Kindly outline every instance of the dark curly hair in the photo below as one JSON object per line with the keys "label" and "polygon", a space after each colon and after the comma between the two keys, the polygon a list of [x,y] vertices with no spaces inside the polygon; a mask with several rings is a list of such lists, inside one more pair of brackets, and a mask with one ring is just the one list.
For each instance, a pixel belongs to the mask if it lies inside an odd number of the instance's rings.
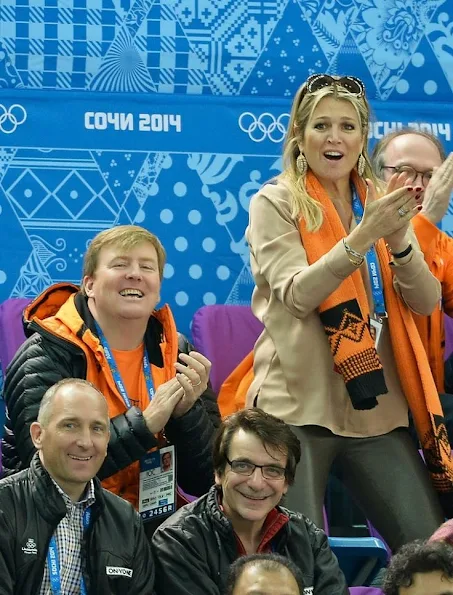
{"label": "dark curly hair", "polygon": [[427,573],[439,571],[446,577],[453,580],[453,548],[449,545],[443,542],[429,542],[417,540],[402,547],[391,559],[386,575],[383,588],[385,595],[399,595],[399,591],[401,587],[410,587],[413,583],[414,574],[419,573]]}

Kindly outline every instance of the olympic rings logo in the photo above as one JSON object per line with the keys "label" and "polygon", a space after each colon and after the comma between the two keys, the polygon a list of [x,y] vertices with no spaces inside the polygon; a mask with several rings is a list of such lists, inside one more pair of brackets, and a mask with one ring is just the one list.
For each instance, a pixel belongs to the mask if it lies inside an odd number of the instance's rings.
{"label": "olympic rings logo", "polygon": [[283,113],[277,119],[273,114],[266,112],[257,117],[252,112],[245,112],[240,115],[238,122],[240,128],[243,132],[247,133],[252,141],[259,143],[267,138],[274,143],[279,143],[285,138],[290,115],[287,113]]}
{"label": "olympic rings logo", "polygon": [[8,110],[4,105],[0,104],[0,131],[6,134],[10,134],[16,131],[17,127],[25,122],[27,118],[27,113],[24,107],[18,104],[13,104]]}

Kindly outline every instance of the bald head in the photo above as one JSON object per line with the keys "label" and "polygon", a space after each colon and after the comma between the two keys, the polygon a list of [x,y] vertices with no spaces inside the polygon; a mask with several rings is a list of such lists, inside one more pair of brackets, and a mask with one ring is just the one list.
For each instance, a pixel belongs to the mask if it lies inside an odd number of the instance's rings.
{"label": "bald head", "polygon": [[245,566],[239,578],[233,591],[233,595],[300,595],[300,591],[296,579],[287,567],[281,566],[273,569],[269,569],[264,565],[257,562],[252,562]]}
{"label": "bald head", "polygon": [[[373,168],[377,176],[384,180],[388,181],[395,171],[393,168],[410,167],[419,172],[416,182],[426,186],[426,181],[433,169],[440,166],[445,159],[445,152],[438,138],[428,133],[406,129],[390,133],[382,138],[375,146],[371,156]],[[427,173],[424,181],[422,174]]]}
{"label": "bald head", "polygon": [[53,479],[73,502],[78,501],[85,490],[88,482],[97,474],[106,456],[110,434],[110,423],[107,404],[103,395],[92,385],[84,380],[69,379],[60,382],[47,391],[40,408],[38,421],[31,423],[30,433],[34,446],[38,450],[41,463]]}
{"label": "bald head", "polygon": [[303,580],[299,568],[289,559],[278,554],[272,553],[265,554],[261,553],[240,557],[231,565],[227,581],[226,595],[301,595]]}
{"label": "bald head", "polygon": [[48,425],[52,415],[53,405],[58,394],[68,395],[67,394],[71,395],[71,387],[77,387],[90,395],[96,401],[97,399],[101,403],[101,409],[105,409],[105,417],[109,420],[107,403],[105,398],[99,390],[91,383],[83,379],[71,378],[67,378],[58,382],[49,388],[45,393],[41,401],[38,413],[37,421],[44,427]]}
{"label": "bald head", "polygon": [[384,153],[384,163],[397,166],[404,165],[408,165],[419,171],[429,171],[436,167],[439,167],[442,163],[443,159],[438,147],[430,138],[412,133],[408,133],[403,135],[397,136],[390,141],[387,146]]}

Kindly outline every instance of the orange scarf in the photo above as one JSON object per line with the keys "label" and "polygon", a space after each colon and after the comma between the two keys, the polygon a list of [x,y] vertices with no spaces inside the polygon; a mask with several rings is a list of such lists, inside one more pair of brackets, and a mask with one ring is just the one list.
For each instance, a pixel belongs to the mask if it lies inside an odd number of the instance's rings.
{"label": "orange scarf", "polygon": [[[453,492],[453,466],[450,447],[438,394],[425,351],[410,310],[397,295],[393,287],[393,275],[389,262],[389,257],[384,241],[380,240],[374,245],[379,259],[389,323],[390,335],[395,361],[402,387],[412,413],[434,487],[440,492]],[[350,395],[352,391],[350,384],[358,376],[382,373],[378,359],[367,324],[369,312],[365,289],[361,275],[358,269],[345,280],[318,308],[328,335],[335,362],[343,375]],[[301,220],[300,227],[301,238],[310,264],[332,249],[346,234],[335,208],[327,193],[313,174],[309,172],[307,176],[307,189],[310,195],[321,203],[324,213],[324,220],[320,229],[314,233],[307,232],[305,222]],[[328,323],[336,317],[329,316],[329,309],[343,309],[345,313],[341,320],[342,326],[331,328]],[[353,171],[353,181],[363,205],[366,197],[366,185]],[[359,316],[352,304],[357,303],[360,307]],[[351,366],[350,361],[360,361],[359,365]],[[374,382],[368,382],[366,386],[373,386]],[[368,355],[370,350],[374,351],[373,356]]]}
{"label": "orange scarf", "polygon": [[[370,332],[368,300],[360,271],[357,269],[341,283],[339,287],[317,308],[328,339],[337,372],[342,375],[354,408],[359,410],[370,409],[378,405],[376,397],[388,392],[385,382],[383,369],[375,348],[375,344]],[[309,171],[306,181],[307,192],[322,205],[324,217],[321,228],[314,232],[308,232],[304,218],[300,218],[299,229],[309,265],[313,264],[333,248],[345,235],[345,230],[332,202],[322,186],[313,173]],[[382,246],[386,249],[384,243],[381,239]]]}

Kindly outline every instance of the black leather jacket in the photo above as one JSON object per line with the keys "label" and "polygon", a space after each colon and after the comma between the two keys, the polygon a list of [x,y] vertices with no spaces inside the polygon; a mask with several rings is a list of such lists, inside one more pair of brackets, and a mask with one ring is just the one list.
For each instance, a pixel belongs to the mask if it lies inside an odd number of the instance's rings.
{"label": "black leather jacket", "polygon": [[[152,539],[153,550],[156,567],[156,577],[155,590],[160,595],[219,595],[224,592],[229,566],[239,555],[237,543],[232,524],[220,509],[218,499],[218,489],[215,485],[206,495],[180,509],[156,530]],[[288,517],[288,522],[284,524],[272,539],[272,550],[292,560],[302,573],[304,584],[304,593],[315,595],[348,595],[345,577],[340,569],[336,558],[330,549],[325,533],[300,513],[292,512],[278,506],[277,510]]]}
{"label": "black leather jacket", "polygon": [[[36,454],[29,468],[0,481],[0,595],[38,595],[41,587],[49,541],[57,526],[67,512],[65,503]],[[148,541],[145,536],[142,523],[138,515],[129,503],[101,488],[99,481],[94,479],[96,501],[91,508],[92,513],[90,527],[86,530],[82,547],[82,565],[88,595],[110,594],[153,595],[154,565]],[[106,567],[118,567],[132,570],[132,577],[107,575]]]}
{"label": "black leather jacket", "polygon": [[[30,424],[36,420],[41,400],[46,390],[62,378],[87,378],[87,360],[82,349],[70,341],[50,332],[32,320],[24,320],[24,328],[28,338],[18,351],[8,367],[5,377],[4,394],[7,410],[7,415],[2,446],[2,459],[5,476],[27,467],[35,451],[29,432]],[[213,437],[216,429],[221,423],[215,392],[209,387],[196,403],[183,417],[175,419],[171,418],[165,427],[165,435],[176,447],[178,483],[186,493],[199,496],[207,492],[214,482],[211,452]],[[110,438],[107,456],[97,476],[102,480],[111,476],[132,464],[157,444],[156,438],[147,428],[141,410],[132,406],[126,412],[111,419]],[[96,334],[93,318],[87,306],[86,298],[78,292],[75,286],[61,284],[50,289],[34,302],[34,310],[44,311],[47,316],[55,315],[68,296],[75,292],[75,306],[80,317],[81,333],[86,326]],[[151,363],[162,366],[162,356],[159,345],[162,324],[152,316],[145,337],[145,341]],[[179,333],[179,351],[187,353],[193,348],[184,336]]]}

